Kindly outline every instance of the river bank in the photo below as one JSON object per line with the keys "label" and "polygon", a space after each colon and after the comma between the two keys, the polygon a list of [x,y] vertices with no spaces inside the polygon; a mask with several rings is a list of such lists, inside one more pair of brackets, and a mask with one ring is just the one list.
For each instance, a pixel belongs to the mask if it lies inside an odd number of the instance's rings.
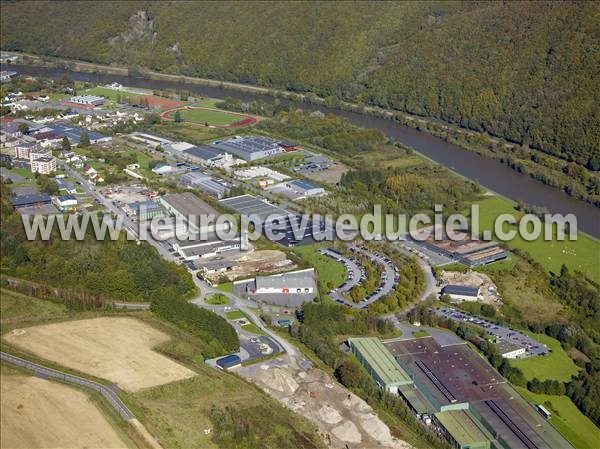
{"label": "river bank", "polygon": [[569,196],[555,188],[548,186],[493,159],[468,150],[410,126],[403,125],[392,119],[396,113],[369,108],[358,112],[321,105],[314,95],[279,91],[258,87],[205,79],[163,74],[156,72],[130,70],[124,67],[106,66],[78,61],[71,61],[28,55],[41,65],[10,65],[15,69],[25,74],[58,78],[66,74],[77,80],[100,83],[118,82],[125,85],[155,89],[176,89],[189,91],[210,97],[223,99],[229,97],[237,98],[243,101],[251,101],[259,99],[282,98],[297,102],[299,108],[311,111],[319,110],[326,113],[341,115],[354,124],[362,127],[379,129],[388,137],[412,148],[419,153],[488,188],[514,201],[522,201],[528,204],[545,207],[552,213],[566,214],[571,213],[577,217],[579,229],[600,238],[600,210],[594,206]]}

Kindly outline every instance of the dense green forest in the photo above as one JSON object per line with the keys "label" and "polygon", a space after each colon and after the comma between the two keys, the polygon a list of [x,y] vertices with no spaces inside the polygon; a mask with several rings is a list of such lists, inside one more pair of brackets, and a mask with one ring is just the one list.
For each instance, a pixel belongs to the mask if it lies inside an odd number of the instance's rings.
{"label": "dense green forest", "polygon": [[596,2],[393,2],[338,4],[327,2],[176,2],[16,2],[3,1],[1,21],[1,48],[98,62],[144,66],[159,71],[270,86],[302,92],[313,92],[334,101],[343,100],[376,105],[434,118],[511,140],[599,171],[600,117],[599,63],[600,5]]}
{"label": "dense green forest", "polygon": [[27,240],[20,215],[13,211],[9,201],[10,195],[8,187],[2,184],[1,206],[0,247],[1,260],[0,273],[7,275],[92,296],[103,301],[148,301],[155,292],[165,287],[172,287],[176,293],[182,297],[191,296],[196,290],[193,281],[185,269],[163,259],[153,247],[145,243],[138,245],[122,237],[117,241],[99,241],[94,238],[92,227],[88,227],[88,233],[83,241],[71,240],[63,241],[56,232],[49,241],[36,240],[32,241]]}

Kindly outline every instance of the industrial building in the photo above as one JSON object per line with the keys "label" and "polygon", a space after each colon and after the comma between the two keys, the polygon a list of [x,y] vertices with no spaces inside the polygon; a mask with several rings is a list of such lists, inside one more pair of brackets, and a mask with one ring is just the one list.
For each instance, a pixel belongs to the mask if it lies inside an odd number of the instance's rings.
{"label": "industrial building", "polygon": [[497,351],[503,358],[512,359],[518,358],[526,355],[526,348],[522,346],[509,342],[501,340],[496,343],[495,347]]}
{"label": "industrial building", "polygon": [[[571,448],[570,444],[552,427],[548,425],[542,416],[521,397],[489,363],[465,344],[447,343],[444,347],[432,337],[390,341],[383,344],[413,381],[416,388],[414,391],[401,386],[399,392],[413,409],[424,406],[437,428],[455,447],[500,448],[515,447],[533,449]],[[411,403],[411,392],[416,394],[417,403]],[[489,447],[484,439],[491,441]]]}
{"label": "industrial building", "polygon": [[233,154],[247,161],[253,161],[279,154],[282,150],[278,142],[270,138],[261,136],[236,136],[232,138],[222,141],[213,142],[212,146],[221,151]]}
{"label": "industrial building", "polygon": [[381,342],[378,338],[366,337],[362,338],[351,338],[347,340],[352,352],[355,356],[370,374],[380,387],[392,393],[398,393],[400,387],[406,385],[412,384],[413,382],[409,375],[402,369],[388,350]]}
{"label": "industrial building", "polygon": [[42,193],[37,194],[19,195],[11,198],[11,205],[16,209],[26,207],[33,207],[51,204],[52,201],[50,196],[46,194]]}
{"label": "industrial building", "polygon": [[219,161],[225,157],[224,153],[210,146],[202,145],[204,146],[194,146],[185,150],[181,152],[181,155],[188,160],[205,166],[210,166]]}
{"label": "industrial building", "polygon": [[300,180],[296,179],[296,180],[287,181],[268,188],[271,193],[278,194],[291,199],[296,200],[323,195],[326,193],[325,189],[322,187],[305,180]]}
{"label": "industrial building", "polygon": [[140,142],[150,147],[151,148],[155,149],[161,146],[165,147],[165,146],[174,144],[172,141],[164,138],[149,134],[140,132],[133,132],[129,134],[130,138],[138,142]]}
{"label": "industrial building", "polygon": [[[191,233],[214,232],[217,228],[215,222],[220,213],[199,198],[191,192],[184,192],[182,193],[171,193],[164,195],[159,200],[168,213],[185,221],[189,227]],[[221,224],[219,230],[227,230],[227,224]],[[213,216],[213,223],[208,223],[208,216]],[[203,220],[202,224],[199,220]]]}
{"label": "industrial building", "polygon": [[76,208],[78,203],[77,199],[74,195],[68,194],[67,195],[63,195],[55,197],[55,203],[58,208],[62,211],[67,211]]}
{"label": "industrial building", "polygon": [[487,432],[480,423],[478,423],[468,410],[456,410],[436,413],[433,420],[434,424],[443,437],[456,449],[490,449],[491,442]]}
{"label": "industrial building", "polygon": [[241,244],[241,238],[238,236],[230,240],[221,240],[215,232],[210,232],[198,239],[187,239],[185,235],[183,238],[173,238],[168,241],[176,252],[187,261],[192,261],[200,259],[213,257],[221,253],[234,250],[240,250]]}
{"label": "industrial building", "polygon": [[470,267],[484,265],[505,259],[510,254],[495,241],[484,241],[476,239],[472,239],[468,236],[461,240],[452,240],[443,229],[440,240],[436,238],[436,233],[432,231],[428,238],[423,241],[414,241],[417,245],[422,246],[438,254],[440,254],[450,259],[464,264]]}
{"label": "industrial building", "polygon": [[75,146],[79,144],[81,137],[84,132],[88,133],[89,140],[91,144],[105,143],[112,141],[112,137],[93,131],[89,131],[83,128],[67,124],[57,123],[55,124],[50,124],[41,129],[40,132],[53,131],[57,134],[63,137],[67,137],[70,143]]}
{"label": "industrial building", "polygon": [[79,95],[70,98],[68,102],[72,103],[85,106],[99,106],[105,103],[106,99],[102,96],[90,95]]}
{"label": "industrial building", "polygon": [[159,162],[152,168],[152,172],[160,176],[168,176],[178,174],[183,172],[187,170],[187,168],[179,165],[175,165],[161,162]]}
{"label": "industrial building", "polygon": [[477,301],[483,299],[481,287],[471,287],[467,286],[447,284],[442,289],[442,295],[448,295],[452,300],[461,301]]}
{"label": "industrial building", "polygon": [[198,171],[194,171],[185,174],[180,178],[179,182],[181,186],[201,191],[216,198],[220,199],[227,195],[230,191],[230,185],[225,181],[217,177],[212,176]]}
{"label": "industrial building", "polygon": [[291,307],[299,307],[304,303],[313,301],[317,294],[317,288],[314,276],[314,268],[307,269],[272,275],[264,276],[258,276],[254,279],[237,281],[234,281],[234,291],[251,299],[277,305]]}
{"label": "industrial building", "polygon": [[146,201],[140,201],[131,203],[127,205],[132,214],[140,221],[148,221],[154,218],[159,217],[165,217],[167,213],[163,206],[155,201],[148,200]]}
{"label": "industrial building", "polygon": [[233,354],[218,359],[216,362],[217,367],[224,370],[229,370],[241,366],[241,358],[237,355]]}
{"label": "industrial building", "polygon": [[[264,235],[268,229],[274,234],[281,236],[277,242],[282,245],[290,247],[303,244],[307,244],[316,242],[313,236],[313,222],[309,220],[302,224],[302,217],[270,203],[264,199],[250,195],[246,194],[221,200],[218,202],[228,208],[244,216],[256,216],[262,220],[261,226]],[[314,228],[317,233],[325,231],[325,222],[314,223]],[[282,225],[275,223],[278,219]],[[266,222],[268,217],[271,223]]]}

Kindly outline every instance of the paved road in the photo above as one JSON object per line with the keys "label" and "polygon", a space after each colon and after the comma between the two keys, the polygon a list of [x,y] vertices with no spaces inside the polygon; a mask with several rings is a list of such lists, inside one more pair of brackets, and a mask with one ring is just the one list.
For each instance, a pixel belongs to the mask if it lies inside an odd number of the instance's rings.
{"label": "paved road", "polygon": [[398,270],[391,260],[385,256],[367,250],[357,246],[350,246],[350,250],[356,253],[365,255],[367,257],[373,262],[383,266],[384,270],[382,274],[381,281],[376,291],[367,297],[359,303],[359,307],[365,308],[370,304],[390,294],[399,281],[397,276]]}
{"label": "paved road", "polygon": [[118,396],[115,391],[108,387],[93,381],[69,374],[31,362],[4,352],[0,352],[0,360],[25,368],[34,372],[40,377],[56,379],[71,383],[91,389],[101,394],[118,413],[126,420],[136,419],[134,415],[121,400]]}

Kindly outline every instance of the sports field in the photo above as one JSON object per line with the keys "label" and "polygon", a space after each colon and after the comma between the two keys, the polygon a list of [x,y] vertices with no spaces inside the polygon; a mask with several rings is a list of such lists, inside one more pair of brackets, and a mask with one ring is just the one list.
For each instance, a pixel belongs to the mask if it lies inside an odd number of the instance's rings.
{"label": "sports field", "polygon": [[116,103],[119,98],[124,99],[128,99],[128,101],[134,101],[138,100],[142,96],[148,97],[147,95],[143,95],[122,91],[99,86],[98,87],[90,88],[80,93],[88,95],[94,95],[101,96],[106,98],[110,101]]}
{"label": "sports field", "polygon": [[[248,118],[247,116],[240,114],[232,113],[215,109],[193,107],[186,107],[178,110],[178,111],[183,121],[203,125],[207,124],[210,126],[228,126],[238,122],[240,122]],[[175,111],[169,112],[169,117],[173,120],[177,111]]]}
{"label": "sports field", "polygon": [[22,350],[72,369],[114,382],[127,391],[136,391],[150,387],[194,377],[195,373],[163,355],[151,350],[156,346],[169,340],[169,336],[137,319],[122,317],[103,317],[99,318],[62,322],[14,330],[4,336],[4,340]]}
{"label": "sports field", "polygon": [[[600,241],[586,234],[579,233],[577,241],[570,241],[566,240],[561,242],[555,240],[548,242],[544,241],[543,236],[535,241],[526,241],[518,236],[508,243],[509,248],[518,248],[527,252],[548,270],[558,273],[562,264],[573,270],[580,270],[596,282],[600,282],[600,265],[597,260],[600,253]],[[496,217],[504,213],[513,214],[516,218],[522,214],[514,209],[514,203],[507,199],[499,196],[491,196],[475,203],[480,206],[480,217],[481,229],[493,229],[493,224]]]}
{"label": "sports field", "polygon": [[546,345],[553,351],[545,356],[540,356],[523,359],[511,360],[510,364],[521,369],[527,380],[530,380],[536,377],[540,380],[552,379],[565,382],[570,380],[572,376],[577,374],[579,370],[572,360],[562,348],[558,341],[546,335],[527,332],[528,335],[540,342]]}
{"label": "sports field", "polygon": [[578,449],[588,449],[597,447],[600,440],[600,431],[589,418],[584,415],[580,411],[567,396],[554,396],[530,393],[527,389],[519,387],[514,387],[525,399],[534,404],[542,404],[553,414],[549,421],[566,439]]}
{"label": "sports field", "polygon": [[1,392],[0,435],[0,447],[13,449],[22,448],[122,448],[131,447],[90,400],[87,394],[74,388],[55,382],[31,376],[7,374],[3,371],[0,381]]}

